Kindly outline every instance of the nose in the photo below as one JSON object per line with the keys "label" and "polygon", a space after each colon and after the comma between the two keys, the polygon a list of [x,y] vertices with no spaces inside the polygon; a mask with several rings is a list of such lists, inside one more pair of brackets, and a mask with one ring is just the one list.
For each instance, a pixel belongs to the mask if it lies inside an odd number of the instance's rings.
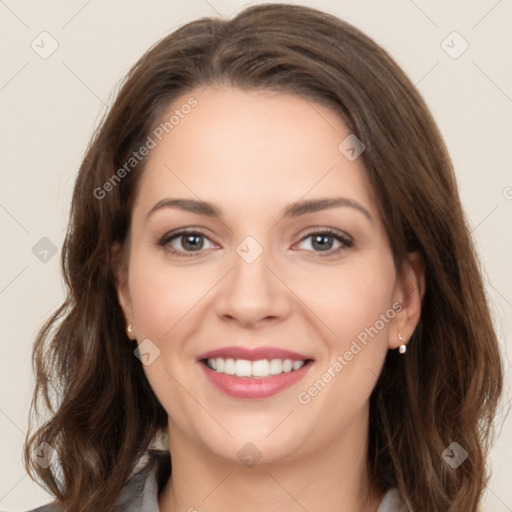
{"label": "nose", "polygon": [[245,328],[257,329],[259,326],[282,323],[289,315],[292,307],[292,294],[276,271],[275,266],[267,255],[267,251],[263,251],[254,261],[244,258],[242,252],[234,254],[233,266],[223,281],[215,301],[217,314],[223,321],[236,323]]}

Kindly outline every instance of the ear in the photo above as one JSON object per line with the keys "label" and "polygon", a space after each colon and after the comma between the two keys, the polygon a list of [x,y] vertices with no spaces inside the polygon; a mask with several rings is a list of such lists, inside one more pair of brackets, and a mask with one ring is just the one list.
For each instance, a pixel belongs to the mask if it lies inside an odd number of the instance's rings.
{"label": "ear", "polygon": [[[114,242],[111,248],[111,256],[113,264],[116,285],[117,297],[125,318],[127,326],[129,324],[133,324],[133,317],[130,293],[128,279],[128,269],[123,257],[121,244],[118,242]],[[132,325],[131,336],[135,338],[135,327]]]}
{"label": "ear", "polygon": [[[401,303],[401,309],[396,315],[390,332],[390,336],[388,342],[388,348],[394,349],[408,342],[412,335],[419,321],[421,314],[422,301],[425,293],[425,268],[423,258],[419,252],[409,253],[408,260],[404,262],[402,271],[397,280],[397,287],[395,295],[395,302]],[[403,340],[398,339],[400,334]]]}

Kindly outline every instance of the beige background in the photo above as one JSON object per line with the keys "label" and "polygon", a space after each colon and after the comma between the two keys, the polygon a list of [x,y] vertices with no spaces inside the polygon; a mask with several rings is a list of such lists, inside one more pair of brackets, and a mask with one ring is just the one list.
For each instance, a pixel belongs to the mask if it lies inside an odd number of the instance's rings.
{"label": "beige background", "polygon": [[[26,475],[20,460],[32,386],[30,362],[31,345],[38,327],[63,299],[59,262],[73,181],[89,138],[106,106],[110,104],[115,86],[146,48],[180,25],[201,16],[220,14],[227,17],[248,3],[225,0],[197,0],[180,3],[167,0],[154,0],[149,2],[82,0],[55,2],[0,0],[0,34],[3,53],[0,71],[1,147],[0,219],[2,232],[2,263],[0,273],[0,296],[2,343],[0,402],[0,509],[23,510],[50,500]],[[507,378],[510,382],[512,283],[510,264],[512,260],[512,178],[510,158],[512,127],[512,75],[510,61],[512,46],[512,4],[511,0],[454,1],[398,0],[389,2],[373,1],[324,1],[299,2],[334,13],[360,28],[388,50],[416,84],[432,110],[448,145],[457,173],[463,201],[483,263],[489,297],[506,360]],[[485,493],[485,509],[494,512],[512,511],[512,446],[511,393],[508,385],[499,419],[499,436],[492,453],[493,476]],[[44,263],[31,250],[45,236],[58,248],[57,254],[48,253]],[[42,53],[41,37],[45,37],[44,51],[50,51],[53,37],[59,48],[45,60],[30,47],[33,40]],[[451,58],[463,48],[464,41],[456,35],[447,39],[449,55],[440,43],[456,30],[470,46],[457,58]],[[37,36],[45,30],[52,36]]]}

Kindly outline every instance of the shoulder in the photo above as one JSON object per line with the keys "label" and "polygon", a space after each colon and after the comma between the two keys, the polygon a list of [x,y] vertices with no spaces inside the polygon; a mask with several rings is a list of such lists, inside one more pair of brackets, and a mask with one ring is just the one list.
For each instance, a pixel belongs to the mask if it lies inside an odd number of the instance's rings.
{"label": "shoulder", "polygon": [[[59,512],[58,504],[54,503],[50,503],[45,505],[37,507],[37,508],[28,510],[25,512]],[[8,511],[2,510],[0,510],[0,512],[6,512]]]}
{"label": "shoulder", "polygon": [[[116,511],[123,512],[158,512],[158,494],[168,480],[171,470],[171,461],[169,452],[160,450],[148,450],[146,454],[138,461],[129,479],[121,493],[116,507]],[[52,503],[27,511],[28,512],[60,512],[58,503]]]}
{"label": "shoulder", "polygon": [[[40,506],[34,509],[27,510],[26,512],[59,512],[58,505],[53,503],[52,503],[41,506]],[[0,510],[0,512],[6,512],[8,511],[2,510]]]}
{"label": "shoulder", "polygon": [[402,500],[396,488],[390,488],[386,493],[377,511],[378,512],[410,512],[410,509],[408,509]]}

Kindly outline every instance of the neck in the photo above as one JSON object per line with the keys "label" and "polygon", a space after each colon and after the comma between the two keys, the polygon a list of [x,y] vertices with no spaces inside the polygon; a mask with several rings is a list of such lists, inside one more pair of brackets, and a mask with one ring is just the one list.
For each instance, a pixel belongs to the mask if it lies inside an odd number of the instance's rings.
{"label": "neck", "polygon": [[247,512],[255,512],[263,510],[270,512],[294,509],[312,512],[376,512],[383,495],[370,480],[367,470],[367,420],[363,429],[359,421],[353,421],[354,428],[349,427],[335,443],[329,444],[302,458],[295,458],[280,462],[263,464],[246,467],[237,462],[221,458],[202,448],[200,444],[175,429],[170,429],[170,449],[172,456],[172,476],[158,498],[161,512],[175,512],[181,510],[217,512],[242,509]]}

